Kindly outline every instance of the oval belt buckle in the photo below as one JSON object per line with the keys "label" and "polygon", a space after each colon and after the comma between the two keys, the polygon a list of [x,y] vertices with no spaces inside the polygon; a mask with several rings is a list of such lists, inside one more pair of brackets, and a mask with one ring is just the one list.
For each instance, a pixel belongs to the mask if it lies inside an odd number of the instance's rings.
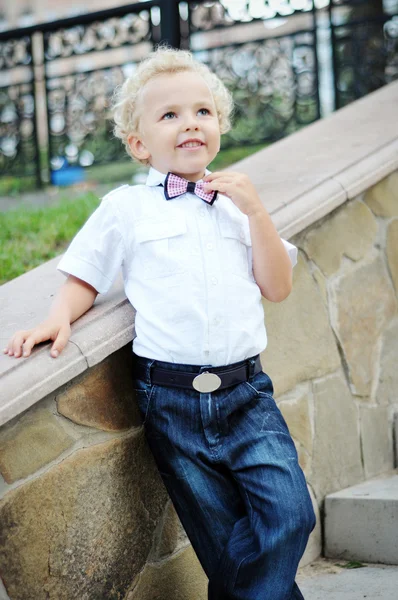
{"label": "oval belt buckle", "polygon": [[206,371],[197,376],[193,379],[192,386],[198,391],[203,393],[207,393],[212,392],[216,390],[220,387],[222,382],[220,377],[217,374]]}

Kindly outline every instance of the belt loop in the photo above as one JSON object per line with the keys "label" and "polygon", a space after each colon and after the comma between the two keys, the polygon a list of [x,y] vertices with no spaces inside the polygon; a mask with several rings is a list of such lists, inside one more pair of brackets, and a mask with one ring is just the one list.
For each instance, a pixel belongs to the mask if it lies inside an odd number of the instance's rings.
{"label": "belt loop", "polygon": [[254,377],[254,373],[256,357],[251,357],[253,358],[248,359],[248,380],[251,381]]}
{"label": "belt loop", "polygon": [[152,386],[151,370],[152,366],[156,363],[156,360],[150,360],[147,365],[147,374],[146,372],[148,383]]}

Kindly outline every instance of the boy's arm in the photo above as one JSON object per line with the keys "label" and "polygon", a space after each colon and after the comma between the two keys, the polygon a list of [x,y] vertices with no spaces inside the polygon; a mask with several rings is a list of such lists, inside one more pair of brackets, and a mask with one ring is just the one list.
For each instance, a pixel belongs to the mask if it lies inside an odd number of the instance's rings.
{"label": "boy's arm", "polygon": [[273,302],[279,302],[283,300],[290,294],[292,287],[292,263],[283,243],[267,211],[263,205],[254,186],[245,174],[227,171],[223,172],[215,172],[207,175],[202,179],[205,183],[205,191],[216,190],[223,194],[227,195],[242,212],[248,216],[252,243],[253,269],[254,276],[263,296]]}
{"label": "boy's arm", "polygon": [[285,299],[290,293],[292,289],[292,264],[288,253],[268,213],[264,207],[260,207],[258,210],[248,215],[252,243],[253,271],[254,276],[264,298],[272,302],[279,302]]}
{"label": "boy's arm", "polygon": [[98,293],[91,285],[72,275],[69,275],[66,281],[60,289],[54,300],[49,312],[49,318],[67,318],[70,325],[72,323],[85,313],[93,304]]}
{"label": "boy's arm", "polygon": [[55,359],[66,345],[71,333],[70,325],[88,310],[93,304],[98,293],[92,286],[73,276],[69,275],[66,281],[59,290],[51,306],[47,319],[32,329],[29,330],[17,331],[9,341],[7,346],[3,351],[10,356],[20,357],[22,355],[25,357],[29,356],[34,345],[52,339],[54,342],[51,349],[51,354]]}

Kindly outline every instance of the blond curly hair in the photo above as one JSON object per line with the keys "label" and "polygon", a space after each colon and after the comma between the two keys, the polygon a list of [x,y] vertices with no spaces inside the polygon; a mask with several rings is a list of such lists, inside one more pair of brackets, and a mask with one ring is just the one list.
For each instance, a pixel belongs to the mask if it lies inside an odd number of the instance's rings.
{"label": "blond curly hair", "polygon": [[149,161],[139,160],[132,155],[128,141],[128,137],[133,133],[140,133],[139,118],[137,107],[137,100],[140,93],[147,82],[157,75],[169,73],[177,73],[187,71],[195,72],[203,77],[210,89],[215,103],[221,134],[225,133],[231,129],[231,116],[233,109],[233,100],[232,95],[221,80],[204,64],[195,60],[191,52],[172,48],[160,44],[147,58],[140,62],[134,74],[127,78],[124,83],[115,89],[112,100],[112,109],[114,124],[113,132],[116,137],[122,140],[127,152],[133,159],[146,165]]}

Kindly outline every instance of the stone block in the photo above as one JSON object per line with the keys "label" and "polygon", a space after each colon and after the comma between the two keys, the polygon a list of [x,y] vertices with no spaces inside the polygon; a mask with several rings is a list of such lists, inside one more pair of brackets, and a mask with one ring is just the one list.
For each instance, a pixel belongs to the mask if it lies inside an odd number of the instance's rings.
{"label": "stone block", "polygon": [[354,486],[329,495],[325,500],[325,556],[333,558],[390,564],[398,564],[398,543],[397,526],[398,504],[398,474],[395,472]]}
{"label": "stone block", "polygon": [[183,546],[189,545],[189,540],[184,530],[177,514],[171,500],[169,500],[165,508],[163,516],[154,535],[154,540],[150,555],[148,557],[148,562],[157,562],[167,556],[168,556]]}
{"label": "stone block", "polygon": [[316,517],[316,524],[314,530],[312,531],[308,541],[307,546],[299,564],[299,568],[303,567],[309,564],[315,560],[321,555],[322,549],[322,525],[321,520],[320,513],[317,501],[312,490],[310,486],[308,487]]}
{"label": "stone block", "polygon": [[393,443],[394,449],[393,447],[394,457],[394,467],[398,467],[398,412],[395,412],[393,416]]}
{"label": "stone block", "polygon": [[377,385],[375,391],[375,401],[381,405],[398,404],[398,371],[397,367],[398,345],[398,321],[393,321],[390,326],[385,331],[382,337],[379,364],[379,375]]}
{"label": "stone block", "polygon": [[389,225],[387,230],[386,239],[386,252],[389,270],[392,278],[396,293],[398,296],[398,219],[394,219]]}
{"label": "stone block", "polygon": [[377,369],[376,350],[380,335],[396,312],[396,300],[382,259],[378,254],[374,254],[364,263],[358,264],[336,280],[331,288],[331,301],[335,307],[333,312],[334,328],[340,341],[353,390],[358,396],[369,396],[374,376]]}
{"label": "stone block", "polygon": [[0,554],[0,570],[8,595],[14,600],[44,600],[49,598],[58,600],[124,598],[134,579],[145,565],[152,543],[152,537],[163,512],[168,496],[146,443],[144,433],[140,428],[133,436],[120,437],[79,450],[35,479],[9,492],[0,503],[0,521],[2,525],[2,550]]}
{"label": "stone block", "polygon": [[316,263],[325,275],[329,277],[335,273],[340,267],[344,255],[355,261],[363,258],[373,245],[377,232],[377,221],[367,206],[358,200],[354,200],[340,208],[323,220],[321,224],[310,229],[303,239],[302,246],[308,257]]}
{"label": "stone block", "polygon": [[383,217],[389,217],[398,216],[398,172],[395,171],[372,187],[366,191],[364,200],[375,215]]}
{"label": "stone block", "polygon": [[19,479],[27,477],[56,458],[74,444],[74,440],[65,431],[55,416],[48,410],[39,409],[26,412],[18,421],[14,420],[9,426],[3,427],[0,431],[0,471],[6,483],[10,484]]}
{"label": "stone block", "polygon": [[327,308],[328,303],[327,280],[320,269],[318,268],[314,268],[312,274],[318,286],[325,305]]}
{"label": "stone block", "polygon": [[361,406],[360,411],[361,429],[362,447],[365,475],[366,479],[387,471],[393,468],[392,428],[392,424],[389,420],[388,408],[382,407],[373,407]]}
{"label": "stone block", "polygon": [[268,373],[273,380],[276,397],[293,388],[299,383],[335,371],[340,365],[340,359],[334,337],[329,322],[329,318],[317,285],[312,276],[303,255],[299,253],[298,263],[294,269],[294,280],[293,289],[288,298],[281,303],[272,303],[262,298],[269,341],[267,347],[261,356],[264,371]]}
{"label": "stone block", "polygon": [[[285,419],[296,446],[298,452],[300,465],[304,472],[308,475],[312,454],[312,446],[313,436],[310,413],[308,385],[303,389],[299,388],[293,392],[284,396],[277,404]],[[289,399],[285,398],[289,395]]]}
{"label": "stone block", "polygon": [[57,396],[57,402],[58,412],[75,423],[92,427],[106,431],[118,431],[127,429],[134,425],[139,426],[141,422],[137,405],[133,392],[132,381],[132,361],[131,348],[127,346],[116,352],[71,383],[71,385]]}
{"label": "stone block", "polygon": [[322,499],[327,494],[363,480],[363,471],[361,461],[360,440],[358,411],[342,373],[328,377],[322,380],[313,382],[315,434],[313,445],[312,472],[309,479],[317,498]]}
{"label": "stone block", "polygon": [[188,546],[164,561],[153,563],[147,563],[142,571],[136,579],[132,588],[126,596],[126,600],[162,600],[167,598],[174,600],[207,600],[207,586],[208,580],[191,546]]}
{"label": "stone block", "polygon": [[49,345],[40,345],[33,348],[32,355],[27,358],[14,358],[0,352],[0,375],[1,379],[0,394],[0,426],[16,417],[56,390],[76,377],[87,369],[87,364],[79,349],[70,340],[57,360],[49,355]]}
{"label": "stone block", "polygon": [[3,584],[1,578],[1,574],[0,577],[0,600],[11,600],[8,595]]}

